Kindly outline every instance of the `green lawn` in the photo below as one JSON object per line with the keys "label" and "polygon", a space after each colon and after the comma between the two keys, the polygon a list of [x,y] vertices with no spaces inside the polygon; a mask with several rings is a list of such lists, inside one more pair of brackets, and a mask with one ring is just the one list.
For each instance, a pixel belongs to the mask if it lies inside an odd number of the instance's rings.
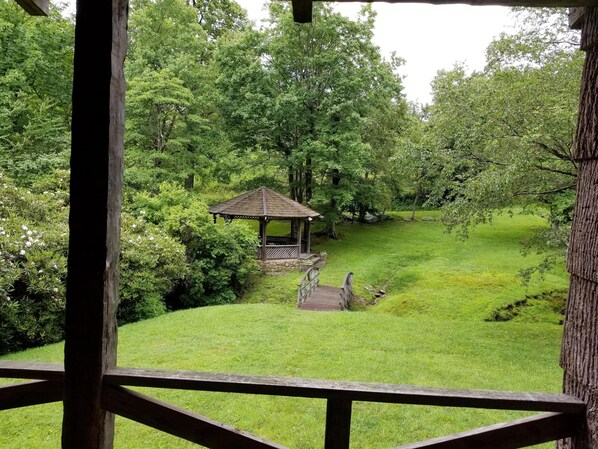
{"label": "green lawn", "polygon": [[[519,257],[518,241],[542,221],[534,217],[499,218],[495,227],[485,226],[478,229],[466,243],[458,242],[437,223],[393,221],[382,225],[342,225],[342,241],[318,243],[317,250],[328,252],[328,264],[322,273],[322,282],[338,285],[347,271],[353,270],[359,292],[366,297],[366,286],[387,289],[387,296],[363,312],[330,313],[298,311],[294,306],[294,288],[300,273],[266,277],[259,280],[242,304],[189,310],[122,327],[119,332],[119,365],[128,366],[349,380],[466,388],[559,392],[562,373],[558,365],[561,326],[554,324],[556,317],[542,310],[533,310],[519,322],[484,322],[490,310],[526,295],[546,290],[566,288],[566,276],[562,270],[551,274],[543,284],[537,281],[523,289],[515,276],[518,269],[533,262]],[[322,448],[326,404],[321,400],[282,398],[213,393],[150,391],[161,398],[293,448]],[[389,447],[506,420],[521,415],[511,412],[356,403],[352,423],[352,447],[361,449]],[[59,448],[60,405],[48,405],[3,412],[0,421],[0,448]],[[124,419],[118,419],[116,448],[190,448],[195,446]],[[61,361],[63,345],[55,345],[5,357],[13,359]],[[250,304],[264,299],[266,304]]]}

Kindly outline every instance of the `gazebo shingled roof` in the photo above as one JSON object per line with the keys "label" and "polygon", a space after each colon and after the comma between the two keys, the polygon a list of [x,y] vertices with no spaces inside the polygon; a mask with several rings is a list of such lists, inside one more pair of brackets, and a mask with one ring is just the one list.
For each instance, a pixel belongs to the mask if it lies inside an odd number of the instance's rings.
{"label": "gazebo shingled roof", "polygon": [[290,219],[311,218],[320,217],[319,213],[266,187],[260,187],[258,188],[208,208],[211,214],[219,214],[223,216],[240,218],[255,219],[263,219],[267,218],[278,219]]}

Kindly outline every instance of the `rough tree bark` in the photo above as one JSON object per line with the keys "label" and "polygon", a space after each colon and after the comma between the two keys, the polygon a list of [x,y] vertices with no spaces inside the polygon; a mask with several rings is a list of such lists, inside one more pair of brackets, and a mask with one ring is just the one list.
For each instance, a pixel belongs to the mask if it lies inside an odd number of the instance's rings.
{"label": "rough tree bark", "polygon": [[563,389],[565,393],[578,397],[586,402],[588,406],[585,429],[577,437],[559,442],[558,447],[562,449],[598,449],[598,212],[598,8],[587,8],[582,33],[581,48],[587,52],[582,82],[578,127],[574,152],[574,159],[579,162],[579,170],[576,201],[568,261],[568,270],[571,274],[570,287],[561,355],[561,365],[565,371]]}
{"label": "rough tree bark", "polygon": [[104,372],[116,364],[116,308],[119,282],[118,269],[120,234],[121,198],[123,178],[124,96],[125,88],[123,66],[127,43],[127,0],[104,0],[96,2],[77,0],[73,100],[68,272],[67,287],[64,404],[62,447],[66,449],[109,449],[113,447],[114,417],[101,408],[102,384]]}

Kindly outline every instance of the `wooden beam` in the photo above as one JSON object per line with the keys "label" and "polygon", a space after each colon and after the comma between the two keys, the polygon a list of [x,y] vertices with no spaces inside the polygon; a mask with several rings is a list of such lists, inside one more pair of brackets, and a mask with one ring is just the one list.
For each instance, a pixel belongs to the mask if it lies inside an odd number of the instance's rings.
{"label": "wooden beam", "polygon": [[60,382],[64,382],[64,366],[61,364],[5,360],[0,360],[0,378],[27,379],[36,379]]}
{"label": "wooden beam", "polygon": [[121,203],[123,176],[124,100],[125,85],[123,67],[127,44],[128,0],[107,0],[98,2],[78,0],[76,14],[74,71],[72,102],[72,134],[68,265],[65,331],[65,384],[62,448],[110,449],[113,445],[113,416],[100,407],[103,374],[106,369],[116,365],[116,313],[119,276],[118,271]]}
{"label": "wooden beam", "polygon": [[63,399],[63,383],[43,381],[36,381],[11,385],[0,386],[0,410],[4,410],[60,401]]}
{"label": "wooden beam", "polygon": [[296,397],[336,399],[354,401],[394,403],[514,410],[543,411],[574,413],[585,413],[585,404],[580,400],[567,395],[483,390],[463,390],[397,385],[275,377],[234,375],[228,374],[154,370],[118,367],[107,371],[104,377],[104,382],[109,385],[123,385],[147,387],[273,395]]}
{"label": "wooden beam", "polygon": [[577,30],[581,29],[584,21],[586,12],[585,8],[577,7],[579,8],[571,8],[569,11],[569,27],[572,29],[577,29]]}
{"label": "wooden beam", "polygon": [[260,219],[260,223],[261,245],[261,260],[266,262],[267,258],[267,226],[268,222],[267,219]]}
{"label": "wooden beam", "polygon": [[351,415],[352,413],[352,402],[345,400],[328,399],[327,403],[325,441],[324,449],[349,449],[350,443]]}
{"label": "wooden beam", "polygon": [[[439,5],[462,4],[477,6],[514,6],[537,7],[588,7],[596,5],[596,0],[365,0],[371,3],[381,2],[394,4],[409,3],[430,4]],[[350,2],[363,1],[361,0],[332,0],[332,1],[345,3]]]}
{"label": "wooden beam", "polygon": [[437,438],[422,442],[397,447],[393,449],[474,449],[481,448],[504,449],[514,449],[556,440],[576,435],[584,421],[583,415],[578,415],[554,413],[543,414],[485,427],[444,437]]}
{"label": "wooden beam", "polygon": [[17,3],[29,14],[33,16],[47,16],[49,12],[49,0],[16,0]]}
{"label": "wooden beam", "polygon": [[308,23],[312,21],[313,9],[313,4],[312,0],[292,0],[293,16],[295,22],[300,23]]}
{"label": "wooden beam", "polygon": [[165,432],[212,449],[285,449],[283,446],[263,440],[252,435],[208,418],[124,388],[106,386],[104,389],[102,405],[105,409],[117,414]]}

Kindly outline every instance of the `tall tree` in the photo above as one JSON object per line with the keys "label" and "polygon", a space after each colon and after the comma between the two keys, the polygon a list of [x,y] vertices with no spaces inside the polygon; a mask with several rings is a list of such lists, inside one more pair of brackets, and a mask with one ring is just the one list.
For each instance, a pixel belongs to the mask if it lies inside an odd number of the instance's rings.
{"label": "tall tree", "polygon": [[72,86],[74,27],[71,19],[63,17],[59,8],[52,7],[48,18],[43,20],[27,15],[12,1],[0,0],[0,169],[5,171],[21,184],[30,184],[41,175],[58,168],[65,168],[68,164],[68,149],[70,141],[70,103]]}
{"label": "tall tree", "polygon": [[225,134],[219,124],[218,100],[214,86],[215,75],[208,33],[198,22],[197,9],[182,0],[140,0],[133,3],[130,25],[130,47],[126,68],[129,84],[127,112],[130,119],[127,123],[125,181],[131,186],[155,191],[160,183],[165,181],[176,182],[190,189],[213,168],[215,161],[227,146]]}
{"label": "tall tree", "polygon": [[218,83],[223,92],[223,110],[238,148],[266,152],[278,161],[281,172],[285,174],[291,197],[300,202],[313,202],[326,217],[330,234],[335,235],[334,225],[342,209],[350,204],[356,192],[357,180],[364,175],[366,162],[370,159],[371,147],[366,136],[368,119],[376,108],[403,104],[400,81],[394,74],[393,65],[383,61],[372,42],[374,14],[371,8],[365,6],[358,20],[353,21],[337,13],[329,5],[315,4],[312,24],[294,24],[289,6],[274,1],[270,5],[270,26],[262,33],[254,31],[242,34],[221,49],[218,59],[222,73]]}
{"label": "tall tree", "polygon": [[434,104],[430,109],[430,126],[436,141],[437,155],[444,168],[436,199],[446,204],[444,217],[449,226],[457,226],[465,235],[470,225],[491,219],[493,212],[515,205],[532,207],[543,205],[549,209],[551,223],[556,227],[571,220],[566,210],[571,208],[576,179],[577,167],[571,152],[574,134],[582,60],[582,55],[571,46],[570,40],[553,32],[552,21],[567,19],[560,10],[539,10],[531,13],[535,19],[543,19],[543,31],[531,36],[525,25],[530,17],[523,13],[520,33],[511,36],[503,35],[488,48],[488,64],[484,72],[469,74],[461,67],[440,74],[434,81]]}
{"label": "tall tree", "polygon": [[246,11],[240,7],[238,3],[233,0],[190,0],[192,5],[197,9],[198,18],[198,22],[207,33],[211,41],[216,41],[225,35],[230,32],[244,30],[248,25],[248,20]]}

